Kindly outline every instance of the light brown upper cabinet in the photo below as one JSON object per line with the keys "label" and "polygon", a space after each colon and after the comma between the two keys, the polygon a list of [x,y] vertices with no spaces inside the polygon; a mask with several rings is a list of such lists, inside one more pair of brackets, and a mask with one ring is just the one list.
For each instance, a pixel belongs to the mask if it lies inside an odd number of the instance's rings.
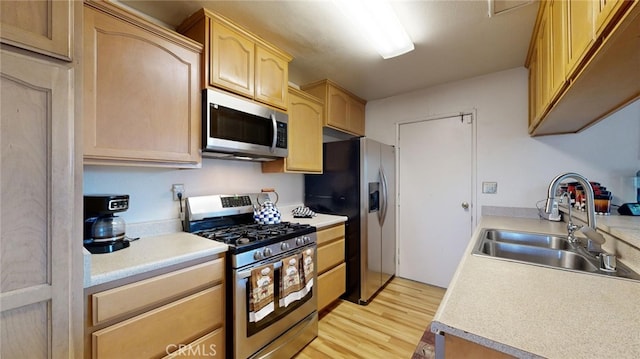
{"label": "light brown upper cabinet", "polygon": [[323,169],[322,132],[324,109],[323,102],[315,97],[294,88],[289,88],[288,125],[288,154],[287,158],[262,163],[262,172],[269,172],[321,173]]}
{"label": "light brown upper cabinet", "polygon": [[526,65],[529,70],[529,132],[532,136],[578,132],[590,126],[640,97],[640,67],[637,62],[640,57],[640,0],[634,0],[573,0],[567,1],[550,0],[541,2],[530,46]]}
{"label": "light brown upper cabinet", "polygon": [[567,54],[565,36],[567,2],[560,0],[550,0],[542,10],[539,21],[537,35],[529,64],[531,81],[529,81],[530,93],[530,110],[529,129],[535,128],[542,118],[546,105],[555,101],[566,84],[565,62]]}
{"label": "light brown upper cabinet", "polygon": [[[600,0],[569,0],[567,3],[567,36],[569,45],[566,65],[567,71],[567,77],[572,77],[574,73],[578,70],[578,66],[592,48],[592,46],[595,40],[593,15],[594,7],[594,2]],[[549,5],[545,3],[545,8]]]}
{"label": "light brown upper cabinet", "polygon": [[358,97],[343,89],[338,85],[329,80],[320,81],[300,87],[303,90],[323,100],[325,104],[324,126],[358,136],[364,136],[365,132],[365,108],[366,102]]}
{"label": "light brown upper cabinet", "polygon": [[84,152],[85,164],[131,164],[146,166],[187,167],[198,167],[201,162],[200,147],[201,119],[200,66],[201,45],[180,35],[143,20],[107,2],[94,3],[85,3],[84,22]]}
{"label": "light brown upper cabinet", "polygon": [[614,23],[612,17],[617,14],[621,7],[625,6],[628,1],[622,0],[596,0],[594,4],[595,26],[596,36],[603,34],[603,32],[607,30],[609,25]]}
{"label": "light brown upper cabinet", "polygon": [[221,88],[280,109],[287,109],[288,99],[288,64],[293,59],[290,55],[225,18],[206,9],[201,9],[188,18],[178,27],[178,31],[204,45],[202,88],[210,86]]}
{"label": "light brown upper cabinet", "polygon": [[0,36],[2,42],[35,52],[65,60],[71,60],[72,55],[71,46],[73,0],[27,0],[13,1],[1,0],[0,5]]}

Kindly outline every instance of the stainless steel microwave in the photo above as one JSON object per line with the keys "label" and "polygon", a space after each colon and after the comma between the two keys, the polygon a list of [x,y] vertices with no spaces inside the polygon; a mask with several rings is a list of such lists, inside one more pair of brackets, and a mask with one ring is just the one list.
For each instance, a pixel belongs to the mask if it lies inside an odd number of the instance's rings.
{"label": "stainless steel microwave", "polygon": [[241,159],[257,161],[268,161],[288,156],[287,133],[288,115],[284,113],[241,97],[230,94],[214,89],[206,89],[202,91],[203,111],[203,140],[203,157],[209,157],[227,159]]}

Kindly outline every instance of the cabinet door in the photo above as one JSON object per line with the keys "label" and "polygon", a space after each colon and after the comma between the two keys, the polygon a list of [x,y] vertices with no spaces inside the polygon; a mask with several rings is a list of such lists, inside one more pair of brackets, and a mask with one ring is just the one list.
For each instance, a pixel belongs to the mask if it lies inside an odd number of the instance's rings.
{"label": "cabinet door", "polygon": [[70,272],[80,260],[74,261],[74,248],[81,244],[72,231],[76,213],[74,209],[74,132],[72,71],[69,67],[1,50],[0,103],[1,116],[0,121],[0,184],[2,196],[0,203],[0,303],[0,358],[69,358],[80,355],[73,352],[75,338],[70,337],[74,332],[72,295],[77,286],[71,278],[79,279]]}
{"label": "cabinet door", "polygon": [[255,46],[253,41],[247,38],[239,32],[212,19],[211,33],[210,74],[210,79],[211,85],[223,88],[245,96],[251,98],[254,96],[255,60]]}
{"label": "cabinet door", "polygon": [[288,61],[277,55],[277,54],[262,46],[256,44],[255,92],[255,100],[280,108],[287,109],[288,91]]}
{"label": "cabinet door", "polygon": [[625,5],[625,0],[594,0],[595,2],[594,6],[595,18],[595,26],[596,36],[600,35],[607,27],[607,26],[614,17],[618,10]]}
{"label": "cabinet door", "polygon": [[121,358],[159,358],[190,343],[222,326],[224,322],[224,309],[222,284],[164,306],[92,333],[92,350],[94,359]]}
{"label": "cabinet door", "polygon": [[346,292],[346,264],[342,263],[334,268],[318,276],[318,283],[317,287],[318,295],[318,311],[322,310]]}
{"label": "cabinet door", "polygon": [[529,128],[529,132],[532,132],[535,127],[539,123],[538,98],[538,50],[537,46],[533,48],[529,65]]}
{"label": "cabinet door", "polygon": [[327,125],[344,130],[349,130],[348,114],[349,98],[345,93],[334,87],[329,85],[326,106],[328,106],[327,116],[326,121]]}
{"label": "cabinet door", "polygon": [[286,162],[287,170],[292,171],[315,172],[322,172],[322,134],[323,106],[317,102],[313,102],[291,92],[290,97],[289,109],[288,138],[289,152]]}
{"label": "cabinet door", "polygon": [[566,69],[568,70],[567,78],[571,78],[575,75],[579,65],[593,44],[594,40],[593,1],[577,0],[569,0],[567,4],[568,18],[568,56]]}
{"label": "cabinet door", "polygon": [[544,113],[544,109],[548,106],[550,99],[550,82],[552,69],[551,64],[551,52],[550,43],[551,43],[549,15],[550,15],[548,6],[543,13],[543,14],[537,36],[538,50],[538,68],[539,72],[538,81],[539,101],[540,107],[539,111]]}
{"label": "cabinet door", "polygon": [[27,0],[13,1],[1,0],[0,5],[0,33],[2,42],[47,55],[71,61],[71,46],[72,12],[73,0]]}
{"label": "cabinet door", "polygon": [[157,34],[99,10],[85,6],[84,15],[84,134],[85,164],[95,161],[134,162],[141,165],[192,166],[200,162],[199,148],[200,144],[201,110],[199,95],[199,74],[200,54],[192,49],[184,47]]}
{"label": "cabinet door", "polygon": [[554,101],[557,96],[563,88],[565,83],[565,71],[564,67],[567,55],[566,44],[566,2],[559,0],[552,0],[549,3],[550,41],[550,58],[551,64],[550,87],[550,91],[549,95],[550,101]]}
{"label": "cabinet door", "polygon": [[164,357],[163,359],[188,358],[193,358],[206,359],[211,357],[216,358],[225,358],[225,343],[224,328],[220,328],[193,342],[186,345],[180,346],[180,349]]}
{"label": "cabinet door", "polygon": [[350,97],[348,118],[349,118],[349,131],[355,134],[365,136],[365,105],[358,101]]}

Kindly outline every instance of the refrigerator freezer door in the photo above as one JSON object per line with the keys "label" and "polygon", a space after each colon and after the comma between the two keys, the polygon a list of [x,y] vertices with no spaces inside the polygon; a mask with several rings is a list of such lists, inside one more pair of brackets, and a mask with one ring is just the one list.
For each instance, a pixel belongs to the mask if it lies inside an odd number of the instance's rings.
{"label": "refrigerator freezer door", "polygon": [[[377,210],[372,212],[366,211],[363,215],[361,243],[361,301],[368,302],[371,298],[382,285],[381,263],[381,229],[379,215],[381,211]],[[379,175],[380,171],[380,154],[381,144],[375,141],[368,139],[361,139],[361,162],[362,180],[361,189],[368,192],[370,183],[376,183],[378,188],[381,180]],[[376,199],[370,197],[367,192],[367,196],[362,196],[367,202],[366,207],[367,209],[374,205],[371,200]],[[377,200],[375,206],[378,207],[381,201]],[[378,198],[380,192],[378,189]]]}
{"label": "refrigerator freezer door", "polygon": [[384,214],[381,231],[381,244],[382,262],[381,267],[382,284],[386,283],[396,272],[396,197],[395,166],[395,147],[386,145],[381,145],[381,166],[383,174],[384,200]]}

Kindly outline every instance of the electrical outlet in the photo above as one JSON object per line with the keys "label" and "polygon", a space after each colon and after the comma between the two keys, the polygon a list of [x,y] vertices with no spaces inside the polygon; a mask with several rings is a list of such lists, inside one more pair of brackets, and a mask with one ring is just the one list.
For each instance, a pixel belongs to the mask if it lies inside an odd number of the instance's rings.
{"label": "electrical outlet", "polygon": [[176,201],[180,200],[180,198],[178,196],[179,193],[183,199],[184,197],[185,189],[183,184],[173,184],[172,187],[173,196],[173,200]]}
{"label": "electrical outlet", "polygon": [[491,194],[496,194],[497,192],[497,182],[482,182],[482,193]]}

